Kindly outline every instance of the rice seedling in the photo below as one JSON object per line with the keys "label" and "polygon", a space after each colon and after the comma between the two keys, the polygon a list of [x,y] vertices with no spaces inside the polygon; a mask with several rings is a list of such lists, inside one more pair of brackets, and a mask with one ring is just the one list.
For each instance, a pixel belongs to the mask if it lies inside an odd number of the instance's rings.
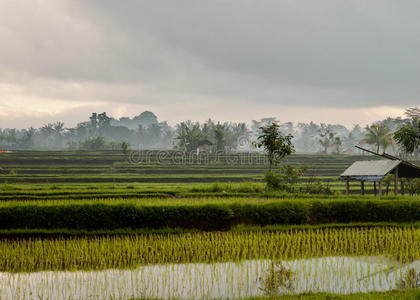
{"label": "rice seedling", "polygon": [[59,238],[55,239],[37,238],[0,240],[0,271],[13,272],[31,272],[45,270],[79,270],[119,268],[133,268],[148,264],[177,263],[207,263],[237,261],[256,259],[287,260],[331,256],[380,256],[404,264],[417,260],[420,256],[420,229],[408,227],[391,227],[353,228],[325,228],[300,230],[296,229],[280,232],[261,231],[251,232],[196,232],[177,234],[152,234],[116,236]]}

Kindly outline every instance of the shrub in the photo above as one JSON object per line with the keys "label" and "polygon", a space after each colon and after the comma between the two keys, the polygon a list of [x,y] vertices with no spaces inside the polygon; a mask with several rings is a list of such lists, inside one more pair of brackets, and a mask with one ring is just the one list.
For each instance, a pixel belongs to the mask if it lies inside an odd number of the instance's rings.
{"label": "shrub", "polygon": [[293,192],[297,191],[296,186],[299,180],[304,174],[308,169],[306,166],[302,167],[294,167],[291,165],[283,165],[276,171],[265,172],[264,180],[265,180],[268,189],[283,190],[281,191]]}
{"label": "shrub", "polygon": [[104,149],[106,145],[106,141],[104,137],[100,136],[91,136],[93,137],[89,137],[79,143],[81,149],[86,150],[97,150]]}
{"label": "shrub", "polygon": [[334,193],[328,184],[325,184],[319,181],[315,182],[311,182],[303,186],[299,189],[301,193],[314,194],[325,194],[330,195],[334,194]]}
{"label": "shrub", "polygon": [[407,184],[406,185],[408,193],[412,195],[416,194],[420,194],[420,178],[414,178],[416,179],[411,179],[406,181]]}
{"label": "shrub", "polygon": [[292,187],[283,180],[283,176],[280,174],[276,172],[271,171],[267,171],[264,175],[264,180],[266,183],[268,189],[280,190],[285,191],[291,191]]}
{"label": "shrub", "polygon": [[389,190],[391,185],[394,180],[394,176],[393,174],[389,174],[385,176],[383,180],[383,184],[385,185],[385,192],[387,196],[389,194]]}
{"label": "shrub", "polygon": [[391,201],[377,200],[340,200],[336,201],[320,200],[295,200],[291,201],[282,201],[263,204],[214,204],[187,206],[141,206],[133,204],[106,204],[102,203],[88,204],[42,205],[14,205],[0,206],[0,229],[16,229],[20,228],[33,229],[65,229],[88,230],[108,230],[126,228],[138,229],[145,228],[155,229],[168,228],[180,228],[206,230],[226,230],[237,224],[258,225],[278,225],[343,223],[360,222],[413,222],[420,221],[420,201],[406,200]]}

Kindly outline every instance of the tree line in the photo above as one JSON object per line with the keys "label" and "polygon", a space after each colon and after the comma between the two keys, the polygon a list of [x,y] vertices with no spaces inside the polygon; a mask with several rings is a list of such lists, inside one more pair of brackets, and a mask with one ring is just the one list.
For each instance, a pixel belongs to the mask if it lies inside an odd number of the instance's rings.
{"label": "tree line", "polygon": [[104,113],[93,113],[87,121],[79,123],[74,127],[66,127],[63,122],[48,123],[39,128],[31,127],[27,129],[5,128],[0,130],[0,150],[31,150],[64,149],[99,150],[106,149],[127,151],[128,148],[159,149],[174,149],[190,152],[199,149],[210,151],[232,152],[237,151],[252,151],[257,149],[253,143],[261,133],[261,128],[276,123],[280,132],[285,136],[293,136],[292,143],[296,152],[305,153],[361,153],[353,145],[362,145],[377,152],[386,151],[392,154],[403,156],[413,155],[417,158],[419,154],[420,124],[420,108],[408,108],[403,116],[395,118],[389,118],[375,122],[363,128],[356,124],[351,129],[339,124],[318,124],[313,122],[303,123],[282,122],[275,118],[265,118],[258,120],[253,120],[251,124],[230,122],[218,122],[210,119],[204,122],[195,122],[188,120],[171,127],[166,121],[159,121],[154,112],[146,111],[132,118],[124,117],[117,119],[111,117]]}

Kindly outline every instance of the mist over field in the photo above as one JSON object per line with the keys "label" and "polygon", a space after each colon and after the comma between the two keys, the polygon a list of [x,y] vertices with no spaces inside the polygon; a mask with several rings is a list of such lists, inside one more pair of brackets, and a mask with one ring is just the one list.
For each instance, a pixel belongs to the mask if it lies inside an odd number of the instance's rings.
{"label": "mist over field", "polygon": [[41,127],[45,124],[61,121],[71,128],[88,119],[92,112],[105,113],[117,119],[127,116],[132,118],[147,110],[152,111],[163,121],[168,121],[171,126],[187,120],[204,122],[209,118],[226,122],[250,122],[266,117],[276,117],[283,122],[341,124],[350,129],[357,123],[362,127],[388,117],[396,118],[403,115],[405,108],[418,106],[420,93],[418,80],[420,40],[416,37],[420,29],[420,22],[416,12],[420,7],[416,1],[375,0],[367,2],[361,0],[338,3],[333,0],[312,1],[232,0],[220,0],[201,3],[191,0],[126,1],[122,4],[111,0],[48,0],[18,0],[0,2],[0,128],[16,128]]}
{"label": "mist over field", "polygon": [[[411,119],[408,114],[395,118],[389,117],[383,120],[379,120],[365,127],[355,124],[351,129],[341,124],[330,124],[310,122],[304,123],[282,122],[274,117],[270,117],[254,120],[250,123],[242,122],[222,122],[210,119],[204,122],[193,121],[189,120],[171,126],[167,121],[161,120],[151,111],[145,111],[134,117],[122,117],[117,119],[109,116],[105,113],[92,113],[87,121],[79,123],[74,127],[66,127],[65,122],[48,123],[39,128],[19,129],[8,128],[0,129],[0,148],[7,150],[19,149],[24,150],[57,150],[61,149],[74,150],[120,150],[123,144],[129,149],[152,149],[169,150],[173,149],[191,152],[207,143],[209,147],[205,149],[227,153],[255,151],[253,144],[259,136],[261,127],[276,123],[280,124],[280,130],[283,135],[293,135],[292,141],[297,153],[326,153],[345,154],[361,153],[354,145],[360,145],[374,150],[378,147],[375,142],[365,137],[369,135],[370,127],[380,124],[386,132],[384,133],[388,140],[383,143],[380,150],[395,154],[399,154],[402,150],[392,139],[392,134]],[[418,109],[412,109],[411,113],[418,117]]]}

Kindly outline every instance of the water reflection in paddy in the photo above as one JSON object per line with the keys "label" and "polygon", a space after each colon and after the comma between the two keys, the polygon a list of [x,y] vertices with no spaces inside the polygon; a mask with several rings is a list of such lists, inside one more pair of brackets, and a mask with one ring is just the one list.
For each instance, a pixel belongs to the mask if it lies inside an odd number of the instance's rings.
{"label": "water reflection in paddy", "polygon": [[[150,265],[128,270],[80,271],[51,271],[28,273],[0,273],[0,299],[88,299],[171,298],[187,299],[238,298],[264,295],[267,291],[267,286],[275,287],[277,293],[297,294],[307,292],[325,292],[343,294],[362,292],[385,291],[398,288],[402,280],[406,278],[409,271],[418,274],[420,270],[420,260],[405,264],[384,256],[374,257],[326,257],[286,261],[254,260],[208,264],[184,264]],[[287,270],[287,279],[283,280],[271,276],[280,270]],[[269,281],[274,278],[278,284],[272,285]]]}

